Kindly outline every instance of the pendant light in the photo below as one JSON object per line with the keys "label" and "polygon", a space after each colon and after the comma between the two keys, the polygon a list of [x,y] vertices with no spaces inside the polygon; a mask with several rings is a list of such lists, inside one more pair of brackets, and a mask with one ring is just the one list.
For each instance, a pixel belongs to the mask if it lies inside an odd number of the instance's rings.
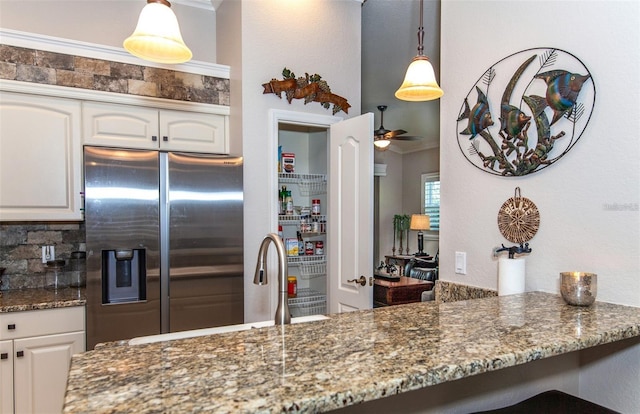
{"label": "pendant light", "polygon": [[437,83],[433,68],[427,56],[423,54],[424,47],[423,44],[424,33],[423,22],[423,0],[420,0],[420,25],[418,31],[418,55],[414,57],[408,68],[403,82],[401,86],[395,93],[396,98],[407,101],[427,101],[440,98],[444,93]]}
{"label": "pendant light", "polygon": [[154,62],[174,64],[188,62],[192,57],[192,53],[183,41],[177,19],[171,8],[171,4],[166,0],[147,0],[147,4],[142,10],[134,33],[124,41],[123,46],[130,53],[142,59]]}

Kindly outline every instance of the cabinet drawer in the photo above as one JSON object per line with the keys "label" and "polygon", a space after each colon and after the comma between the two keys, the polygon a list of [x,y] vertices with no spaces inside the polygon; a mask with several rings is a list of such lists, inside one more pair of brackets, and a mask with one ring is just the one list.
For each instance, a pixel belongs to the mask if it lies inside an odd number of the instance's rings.
{"label": "cabinet drawer", "polygon": [[85,311],[84,307],[69,307],[52,309],[18,312],[0,313],[0,340],[12,339],[61,333],[79,331],[85,331]]}

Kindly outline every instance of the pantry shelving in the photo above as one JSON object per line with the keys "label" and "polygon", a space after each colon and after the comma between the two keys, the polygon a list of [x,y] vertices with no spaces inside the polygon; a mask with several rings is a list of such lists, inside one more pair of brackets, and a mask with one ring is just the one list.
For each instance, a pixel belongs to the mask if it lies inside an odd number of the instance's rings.
{"label": "pantry shelving", "polygon": [[[288,246],[295,245],[299,234],[303,242],[298,244],[298,255],[288,249],[287,263],[289,271],[288,276],[295,276],[297,280],[297,292],[295,297],[290,297],[288,301],[292,316],[305,316],[317,314],[325,314],[327,310],[326,280],[327,262],[323,247],[326,242],[326,231],[327,215],[313,210],[313,202],[323,203],[316,205],[319,210],[326,203],[327,183],[327,174],[306,173],[327,169],[320,166],[324,161],[312,160],[316,154],[310,150],[308,155],[299,147],[290,152],[295,152],[295,169],[304,172],[278,172],[278,190],[285,188],[291,195],[293,207],[289,206],[288,215],[286,205],[282,208],[278,217],[278,223],[284,240],[289,242]],[[284,148],[296,148],[299,142],[290,141],[285,143]]]}
{"label": "pantry shelving", "polygon": [[326,192],[326,183],[327,185],[326,175],[322,174],[309,174],[287,173],[279,173],[279,182],[282,184],[297,184],[301,196],[311,196],[325,194]]}
{"label": "pantry shelving", "polygon": [[297,297],[289,299],[289,306],[292,316],[292,317],[309,316],[309,315],[326,314],[326,295],[316,291],[306,288],[302,288],[298,290]]}

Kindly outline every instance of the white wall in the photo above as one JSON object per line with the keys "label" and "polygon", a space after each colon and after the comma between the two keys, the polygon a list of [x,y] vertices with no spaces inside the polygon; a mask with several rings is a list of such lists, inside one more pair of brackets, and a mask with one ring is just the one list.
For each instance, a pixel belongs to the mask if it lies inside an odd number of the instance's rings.
{"label": "white wall", "polygon": [[[540,229],[531,242],[532,252],[527,258],[526,290],[559,291],[558,273],[567,270],[591,271],[598,274],[598,300],[640,306],[640,212],[638,206],[640,195],[640,151],[638,105],[640,94],[640,3],[636,1],[593,1],[576,3],[571,1],[478,1],[442,0],[441,84],[445,94],[441,101],[441,156],[442,214],[440,278],[449,281],[493,289],[497,289],[497,262],[492,256],[492,247],[508,242],[501,236],[496,223],[498,209],[513,193],[516,186],[520,186],[523,195],[536,203],[541,215]],[[575,147],[557,163],[539,172],[520,178],[505,178],[487,174],[472,166],[458,148],[455,125],[459,109],[470,88],[490,65],[511,54],[531,47],[556,47],[570,52],[582,60],[591,73],[597,89],[595,111],[585,132]],[[611,408],[625,412],[640,412],[640,399],[636,393],[621,393],[618,384],[626,383],[640,390],[640,347],[636,345],[623,354],[610,356],[611,362],[581,370],[581,395],[595,396],[596,401],[608,401]],[[456,275],[454,271],[454,251],[467,251],[467,275]],[[614,211],[606,206],[615,204],[632,207]],[[615,372],[615,381],[597,380],[610,377]]]}
{"label": "white wall", "polygon": [[[269,110],[276,109],[329,116],[333,113],[314,101],[305,105],[303,100],[293,100],[291,104],[273,94],[263,94],[262,84],[273,79],[282,79],[282,71],[285,66],[299,76],[317,73],[325,79],[334,93],[347,99],[351,106],[347,115],[340,111],[336,116],[345,118],[360,114],[360,77],[361,3],[351,0],[330,1],[320,0],[289,1],[275,0],[224,1],[219,9],[219,22],[236,36],[240,36],[241,50],[231,50],[219,44],[220,63],[231,65],[232,89],[231,102],[232,118],[241,114],[242,120],[235,118],[231,120],[231,136],[241,133],[243,142],[245,197],[245,268],[247,272],[245,283],[245,317],[247,321],[264,320],[273,317],[274,306],[264,287],[253,285],[251,272],[255,269],[257,253],[261,240],[267,233],[276,231],[273,221],[276,215],[277,186],[273,186],[272,179],[276,173],[277,148],[270,141]],[[218,38],[227,35],[223,30],[218,30]]]}
{"label": "white wall", "polygon": [[[385,255],[392,255],[394,245],[393,236],[393,217],[397,214],[403,214],[402,203],[402,181],[403,177],[402,170],[402,155],[391,151],[377,152],[374,155],[377,163],[387,165],[386,176],[381,176],[376,178],[379,182],[379,192],[378,209],[379,219],[378,228],[374,229],[374,235],[377,239],[379,244],[379,251],[374,253],[375,264],[385,260]],[[399,240],[395,242],[396,254],[398,254],[399,244]]]}

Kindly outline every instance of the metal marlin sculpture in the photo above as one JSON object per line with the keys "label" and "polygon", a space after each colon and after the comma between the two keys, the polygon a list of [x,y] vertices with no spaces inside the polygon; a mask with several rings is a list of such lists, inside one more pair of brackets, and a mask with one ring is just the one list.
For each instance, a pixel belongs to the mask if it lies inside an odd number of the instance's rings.
{"label": "metal marlin sculpture", "polygon": [[[488,69],[474,86],[464,102],[457,120],[460,149],[475,166],[495,175],[510,176],[521,176],[535,172],[555,162],[573,147],[586,127],[595,103],[595,87],[590,74],[577,58],[558,49],[530,49],[510,56],[508,64],[504,59]],[[490,88],[497,79],[508,80],[501,94],[496,96],[497,105],[492,102],[493,95]],[[512,67],[514,61],[519,65],[512,73],[500,70],[504,65]],[[556,142],[562,138],[565,142],[560,150],[556,150]],[[499,125],[493,121],[492,110],[499,115]],[[474,90],[477,103],[470,109],[469,100],[473,99]],[[588,93],[583,93],[584,86],[591,81]],[[587,120],[582,118],[588,108]],[[535,134],[535,140],[528,137],[531,133]],[[514,98],[516,90],[520,95]]]}

